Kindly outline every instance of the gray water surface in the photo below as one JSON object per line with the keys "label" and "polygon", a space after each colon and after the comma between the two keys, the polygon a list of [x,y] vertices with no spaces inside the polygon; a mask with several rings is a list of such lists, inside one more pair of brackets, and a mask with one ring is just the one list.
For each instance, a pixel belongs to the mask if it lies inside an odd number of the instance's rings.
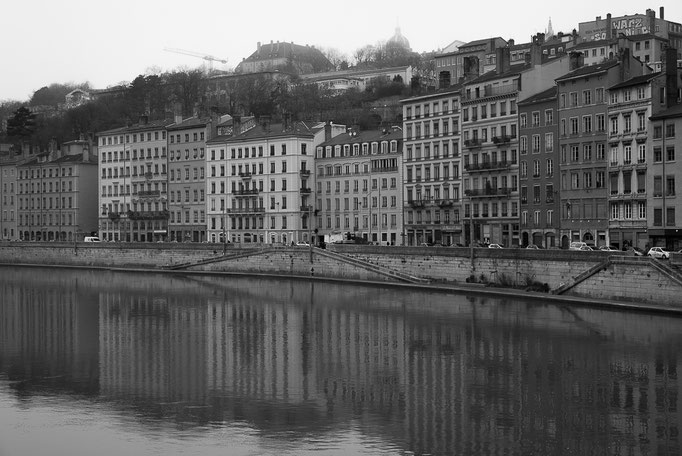
{"label": "gray water surface", "polygon": [[661,315],[633,313],[387,287],[274,279],[0,267],[0,456],[33,455],[421,455],[679,455],[682,414],[679,407],[682,319]]}

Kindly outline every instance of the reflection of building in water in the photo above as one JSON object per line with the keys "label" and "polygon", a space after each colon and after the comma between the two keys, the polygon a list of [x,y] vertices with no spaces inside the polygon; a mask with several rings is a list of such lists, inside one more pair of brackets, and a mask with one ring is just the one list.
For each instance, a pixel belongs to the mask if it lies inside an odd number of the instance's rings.
{"label": "reflection of building in water", "polygon": [[265,303],[261,305],[253,305],[253,301],[238,298],[228,300],[210,300],[209,307],[208,383],[212,392],[247,399],[266,400],[297,404],[315,399],[315,384],[313,367],[310,356],[311,346],[309,338],[312,331],[309,312],[296,306],[289,306],[278,303]]}
{"label": "reflection of building in water", "polygon": [[100,316],[100,378],[102,395],[125,397],[131,396],[146,402],[177,402],[206,403],[206,308],[192,303],[182,295],[165,296],[159,295],[133,295],[122,293],[110,293],[101,295]]}
{"label": "reflection of building in water", "polygon": [[74,282],[71,287],[60,287],[47,277],[29,284],[15,282],[13,272],[6,272],[0,285],[0,371],[10,370],[17,379],[33,382],[49,378],[58,383],[79,381],[78,389],[84,388],[89,391],[89,385],[96,385],[97,347],[97,307],[94,293],[81,288]]}

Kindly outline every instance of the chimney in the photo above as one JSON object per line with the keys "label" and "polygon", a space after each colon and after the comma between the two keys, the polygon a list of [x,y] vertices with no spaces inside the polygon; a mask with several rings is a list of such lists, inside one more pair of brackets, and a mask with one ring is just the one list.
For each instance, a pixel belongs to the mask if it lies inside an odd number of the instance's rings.
{"label": "chimney", "polygon": [[465,56],[463,60],[463,74],[464,80],[470,80],[479,76],[479,69],[478,58],[475,56]]}
{"label": "chimney", "polygon": [[606,19],[606,39],[610,41],[613,37],[612,36],[612,18],[611,13],[608,13]]}
{"label": "chimney", "polygon": [[620,49],[619,47],[618,58],[619,58],[620,82],[628,80],[631,76],[631,70],[630,65],[631,61],[630,54],[630,49],[627,47]]}
{"label": "chimney", "polygon": [[181,103],[175,103],[174,108],[174,120],[175,124],[179,124],[182,123],[182,118],[183,120],[182,113],[182,107]]}
{"label": "chimney", "polygon": [[261,49],[261,42],[259,42],[261,41],[257,42],[257,52],[260,57]]}
{"label": "chimney", "polygon": [[232,129],[233,133],[232,136],[236,136],[240,134],[241,126],[241,116],[237,115],[236,115],[232,117],[233,124],[233,128]]}
{"label": "chimney", "polygon": [[664,8],[662,5],[659,10],[659,16],[661,20],[664,20]]}
{"label": "chimney", "polygon": [[90,138],[87,142],[83,140],[82,149],[82,161],[88,163],[86,162],[90,162],[90,149],[92,146],[92,139]]}
{"label": "chimney", "polygon": [[582,67],[584,63],[584,55],[580,52],[575,51],[571,51],[569,54],[569,71],[572,71]]}
{"label": "chimney", "polygon": [[497,74],[502,74],[508,72],[510,68],[510,51],[509,47],[501,47],[496,49],[496,70]]}
{"label": "chimney", "polygon": [[665,75],[666,87],[666,107],[669,108],[677,104],[678,89],[677,74],[677,49],[670,47],[666,47],[664,51],[664,67],[663,71]]}
{"label": "chimney", "polygon": [[530,65],[535,66],[542,64],[542,49],[540,43],[532,42],[530,49]]}
{"label": "chimney", "polygon": [[324,126],[324,142],[328,141],[332,139],[332,123],[331,121],[327,121]]}

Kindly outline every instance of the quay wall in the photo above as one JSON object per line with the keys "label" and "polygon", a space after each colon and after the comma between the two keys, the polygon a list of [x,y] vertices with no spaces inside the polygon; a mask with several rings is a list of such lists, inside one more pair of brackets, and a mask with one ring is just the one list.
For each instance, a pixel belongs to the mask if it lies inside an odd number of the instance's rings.
{"label": "quay wall", "polygon": [[587,252],[560,250],[486,249],[412,247],[349,245],[331,245],[324,251],[304,247],[248,248],[232,245],[193,244],[59,243],[28,243],[11,242],[0,244],[0,264],[63,265],[162,270],[181,265],[190,271],[201,271],[325,277],[349,280],[398,281],[398,277],[385,272],[390,271],[443,284],[464,284],[468,282],[485,282],[522,287],[530,283],[544,285],[553,292],[590,299],[609,300],[682,308],[682,276],[669,266],[676,261],[663,262],[643,257],[628,256],[623,252]]}

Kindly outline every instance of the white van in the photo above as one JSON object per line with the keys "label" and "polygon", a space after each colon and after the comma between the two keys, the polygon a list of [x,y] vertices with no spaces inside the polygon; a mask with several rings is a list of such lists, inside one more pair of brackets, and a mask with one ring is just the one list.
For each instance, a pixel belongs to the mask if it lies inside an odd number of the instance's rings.
{"label": "white van", "polygon": [[84,238],[84,242],[101,242],[101,241],[98,237],[94,236],[87,236]]}
{"label": "white van", "polygon": [[579,242],[575,241],[570,243],[569,250],[583,250],[583,246],[587,247],[587,244],[584,242]]}

